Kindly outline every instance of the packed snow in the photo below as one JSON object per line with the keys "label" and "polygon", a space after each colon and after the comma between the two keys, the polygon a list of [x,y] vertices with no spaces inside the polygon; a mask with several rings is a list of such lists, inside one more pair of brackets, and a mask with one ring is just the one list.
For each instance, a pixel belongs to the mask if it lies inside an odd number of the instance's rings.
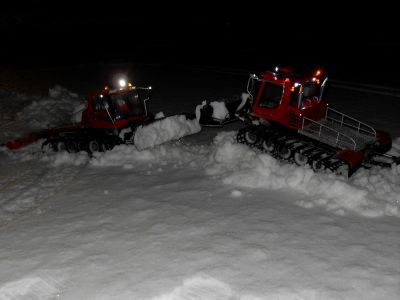
{"label": "packed snow", "polygon": [[[91,157],[84,153],[41,153],[41,141],[14,152],[0,146],[0,299],[150,299],[165,300],[198,299],[397,299],[400,292],[400,166],[389,169],[374,168],[358,171],[349,179],[326,172],[315,173],[308,167],[300,167],[282,162],[264,153],[237,143],[234,130],[201,131],[197,121],[177,117],[161,119],[145,132],[138,131],[135,135],[136,146],[121,145],[108,152],[96,153]],[[11,117],[0,117],[1,126],[7,124],[8,136],[18,136],[34,125],[38,127],[62,123],[70,119],[81,103],[78,95],[62,88],[58,88],[47,97],[17,96],[24,99],[24,106],[7,111]],[[60,104],[59,119],[54,119],[50,112],[42,115],[42,105],[47,101]],[[393,154],[400,155],[400,137],[393,140]],[[210,137],[207,143],[196,142],[196,137]],[[15,95],[2,98],[2,103],[15,100]],[[178,137],[195,133],[186,138]]]}
{"label": "packed snow", "polygon": [[197,119],[190,120],[184,115],[175,115],[160,120],[144,126],[140,126],[135,132],[134,141],[136,147],[141,150],[159,145],[166,142],[171,140],[178,139],[187,135],[198,133],[202,129]]}
{"label": "packed snow", "polygon": [[0,106],[2,109],[2,116],[10,118],[7,122],[3,122],[0,125],[1,132],[0,137],[1,140],[10,139],[22,136],[27,133],[37,130],[51,128],[80,121],[79,109],[82,109],[83,99],[76,94],[58,85],[49,89],[49,95],[45,97],[35,95],[17,94],[15,93],[3,95]]}
{"label": "packed snow", "polygon": [[[118,146],[112,151],[95,154],[93,159],[89,160],[85,153],[71,154],[64,152],[49,155],[41,158],[42,161],[48,161],[55,166],[62,164],[80,165],[87,162],[94,166],[116,166],[126,169],[139,167],[149,174],[153,170],[147,166],[168,164],[177,165],[187,164],[208,175],[224,184],[240,187],[255,188],[270,190],[292,190],[306,196],[300,200],[296,199],[295,204],[305,208],[321,207],[336,214],[342,215],[354,213],[367,217],[390,216],[400,217],[400,166],[394,166],[390,169],[374,168],[367,170],[361,169],[349,179],[329,172],[314,173],[309,166],[301,167],[279,161],[271,156],[249,148],[235,141],[235,132],[223,132],[217,135],[211,146],[188,146],[175,141],[157,147],[151,146],[144,149],[127,145]],[[394,142],[395,147],[400,146],[400,138]]]}

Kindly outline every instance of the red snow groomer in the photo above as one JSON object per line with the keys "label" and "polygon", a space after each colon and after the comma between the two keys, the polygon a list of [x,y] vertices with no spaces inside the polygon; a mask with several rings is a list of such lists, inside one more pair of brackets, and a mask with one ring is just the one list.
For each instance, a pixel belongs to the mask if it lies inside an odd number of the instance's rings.
{"label": "red snow groomer", "polygon": [[89,94],[86,107],[82,114],[81,122],[78,125],[45,130],[31,134],[24,138],[13,140],[5,145],[10,149],[17,149],[41,139],[46,139],[42,146],[43,149],[57,151],[66,150],[70,152],[86,151],[90,153],[97,151],[103,151],[112,149],[116,145],[133,143],[133,133],[137,127],[154,121],[154,116],[147,111],[146,102],[151,98],[151,87],[136,87],[129,83],[125,79],[120,79],[118,88],[110,90],[107,86],[103,89]]}
{"label": "red snow groomer", "polygon": [[[125,80],[121,78],[118,88],[110,89],[106,86],[104,89],[91,93],[87,98],[87,102],[86,107],[82,113],[81,122],[77,125],[44,130],[32,133],[26,137],[17,139],[9,142],[5,145],[10,149],[18,149],[34,142],[40,139],[46,139],[42,145],[42,150],[60,151],[64,150],[71,152],[85,151],[90,154],[97,151],[102,151],[111,150],[114,146],[122,144],[134,144],[135,140],[135,134],[139,128],[143,130],[147,125],[151,126],[156,122],[168,121],[172,122],[178,118],[183,122],[196,118],[194,114],[180,114],[168,117],[161,117],[156,119],[152,114],[148,112],[146,104],[151,98],[151,87],[136,87]],[[193,129],[181,131],[170,139],[180,138],[185,135],[196,133]],[[157,128],[163,134],[163,128]],[[167,135],[172,133],[166,132]]]}
{"label": "red snow groomer", "polygon": [[250,76],[247,88],[249,99],[247,111],[241,113],[241,119],[249,125],[238,131],[237,138],[238,142],[257,147],[281,159],[294,162],[299,165],[309,164],[315,170],[326,169],[349,176],[361,166],[368,167],[375,165],[387,167],[400,163],[400,158],[385,153],[392,147],[391,137],[387,133],[377,130],[370,126],[343,113],[329,107],[324,97],[328,79],[318,69],[314,74],[302,76],[296,74],[290,69],[282,69],[276,68],[274,72],[264,72],[260,77],[254,74]]}

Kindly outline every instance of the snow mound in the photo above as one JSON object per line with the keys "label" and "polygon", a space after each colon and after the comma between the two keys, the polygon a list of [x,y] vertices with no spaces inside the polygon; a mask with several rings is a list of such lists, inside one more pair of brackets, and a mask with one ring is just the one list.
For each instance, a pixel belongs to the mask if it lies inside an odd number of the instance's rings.
{"label": "snow mound", "polygon": [[56,167],[63,165],[71,165],[76,166],[85,165],[89,160],[90,159],[87,153],[83,151],[76,153],[69,153],[66,151],[60,151],[62,152],[57,152],[49,154],[46,155],[41,158],[41,161],[50,163],[52,165]]}
{"label": "snow mound", "polygon": [[82,100],[75,94],[60,86],[56,86],[49,90],[49,95],[44,97],[42,96],[34,96],[14,93],[10,94],[1,94],[0,109],[0,139],[5,142],[12,139],[20,137],[32,132],[68,124],[79,121],[82,109]]}
{"label": "snow mound", "polygon": [[35,130],[58,126],[62,124],[70,123],[73,113],[81,104],[78,95],[69,91],[61,86],[57,86],[49,90],[49,97],[41,98],[35,100],[21,111],[17,114],[17,119],[22,122],[26,123],[26,125]]}
{"label": "snow mound", "polygon": [[119,166],[126,169],[139,168],[144,171],[148,171],[148,167],[154,164],[156,166],[169,164],[181,165],[187,163],[192,163],[193,166],[197,166],[196,160],[200,157],[201,148],[184,146],[173,143],[169,145],[161,145],[157,147],[141,150],[141,151],[134,147],[127,145],[121,145],[116,147],[111,151],[100,153],[95,153],[93,158],[89,161],[92,166]]}
{"label": "snow mound", "polygon": [[148,125],[139,127],[135,133],[134,142],[135,146],[140,150],[156,146],[172,140],[178,139],[184,136],[196,133],[200,131],[201,127],[196,119],[193,120],[187,119],[185,115],[177,115],[162,119]]}
{"label": "snow mound", "polygon": [[43,278],[36,276],[28,277],[15,281],[6,283],[4,286],[0,287],[0,291],[1,299],[53,299],[58,298],[60,291],[61,285],[53,279],[51,277],[43,279]]}
{"label": "snow mound", "polygon": [[305,197],[296,204],[306,208],[323,207],[330,211],[341,215],[351,212],[370,217],[376,217],[384,215],[400,217],[400,165],[389,169],[374,168],[369,170],[360,170],[350,180],[331,173],[315,173],[308,167],[298,167],[292,164],[281,162],[266,154],[260,153],[235,142],[233,133],[221,133],[214,139],[215,148],[210,155],[207,163],[206,172],[211,175],[221,178],[224,183],[239,186],[276,190],[281,189],[291,189],[302,193]]}
{"label": "snow mound", "polygon": [[202,275],[189,278],[184,280],[182,286],[176,288],[169,294],[164,295],[154,298],[154,300],[184,300],[188,299],[209,300],[224,300],[237,299],[230,286],[216,279],[209,276]]}

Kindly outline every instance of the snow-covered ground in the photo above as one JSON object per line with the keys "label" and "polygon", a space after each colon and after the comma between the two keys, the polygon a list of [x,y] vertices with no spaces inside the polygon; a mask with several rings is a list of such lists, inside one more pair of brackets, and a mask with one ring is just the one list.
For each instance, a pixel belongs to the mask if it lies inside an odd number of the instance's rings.
{"label": "snow-covered ground", "polygon": [[[360,170],[350,180],[327,173],[314,173],[308,168],[285,164],[234,141],[235,130],[241,125],[233,124],[223,129],[205,129],[194,135],[140,151],[132,146],[120,146],[106,153],[96,153],[92,159],[83,153],[69,154],[64,152],[47,154],[40,153],[40,142],[14,153],[2,147],[0,153],[0,299],[275,299],[399,299],[400,289],[400,168]],[[58,86],[48,97],[12,94],[2,95],[1,104],[5,109],[0,117],[2,139],[21,135],[33,128],[43,128],[63,123],[70,119],[73,111],[81,102],[82,97]],[[159,110],[182,111],[181,107],[194,109],[200,98],[212,101],[237,92],[225,82],[231,79],[225,76],[210,89],[199,95],[199,89],[216,78],[214,74],[202,73],[179,94],[168,92],[175,79],[163,77],[163,86],[152,106]],[[370,116],[368,108],[374,105],[366,100],[366,119],[393,133],[399,130],[394,120],[398,111],[392,110],[400,100],[385,98],[380,101],[393,104],[382,109],[383,118]],[[363,95],[356,95],[353,102],[348,101],[348,110],[363,114],[356,106]],[[395,138],[393,152],[400,155],[400,138]],[[352,94],[334,89],[333,95],[341,93],[349,98]]]}

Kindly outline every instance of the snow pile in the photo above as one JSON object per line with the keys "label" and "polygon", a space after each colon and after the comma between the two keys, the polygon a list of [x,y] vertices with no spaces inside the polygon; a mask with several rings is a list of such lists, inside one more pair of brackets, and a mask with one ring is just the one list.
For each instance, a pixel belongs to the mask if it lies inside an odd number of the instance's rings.
{"label": "snow pile", "polygon": [[308,208],[320,206],[337,214],[344,214],[348,212],[354,212],[364,216],[373,217],[385,215],[400,216],[400,166],[385,170],[378,168],[367,170],[362,170],[351,179],[343,178],[331,173],[315,173],[308,167],[298,167],[292,164],[281,162],[266,154],[259,153],[234,141],[234,133],[221,133],[215,139],[215,149],[210,155],[206,170],[208,174],[222,178],[224,183],[233,185],[274,190],[283,189],[292,189],[300,192],[306,197],[295,204]]}
{"label": "snow pile", "polygon": [[187,299],[212,300],[225,300],[236,299],[237,295],[235,295],[232,289],[226,284],[210,276],[204,275],[194,277],[184,280],[183,285],[176,288],[169,294],[164,295],[154,298],[154,300],[183,300]]}
{"label": "snow pile", "polygon": [[90,159],[87,153],[87,152],[82,151],[77,153],[69,153],[66,151],[63,151],[59,152],[49,153],[41,158],[41,161],[50,163],[52,165],[56,167],[64,165],[71,165],[76,166],[85,165],[89,160]]}
{"label": "snow pile", "polygon": [[[321,207],[336,214],[356,213],[366,217],[389,216],[400,216],[400,166],[394,166],[390,169],[384,169],[377,167],[368,170],[360,169],[349,179],[327,172],[314,173],[308,166],[302,167],[277,160],[269,155],[250,149],[244,145],[236,143],[233,132],[222,132],[217,135],[212,145],[184,145],[178,142],[168,143],[155,147],[165,136],[160,136],[160,129],[169,137],[177,138],[179,134],[180,123],[170,123],[178,117],[163,119],[148,126],[152,131],[143,134],[148,134],[152,138],[150,142],[144,139],[139,141],[140,146],[122,145],[104,153],[95,153],[93,158],[89,158],[85,152],[72,154],[67,152],[51,153],[43,156],[38,143],[17,152],[2,151],[9,156],[22,161],[40,160],[56,167],[63,165],[81,166],[89,163],[93,166],[117,166],[126,169],[134,169],[143,174],[152,174],[154,168],[159,172],[166,168],[182,166],[189,168],[196,168],[198,172],[205,173],[230,185],[271,190],[293,190],[299,192],[300,197],[295,197],[296,204],[305,208]],[[231,192],[231,198],[240,198],[243,194],[238,189]],[[393,143],[395,153],[400,143],[400,138]],[[184,125],[194,124],[185,119]],[[180,132],[186,132],[184,127]]]}
{"label": "snow pile", "polygon": [[37,98],[29,105],[17,114],[16,118],[19,122],[23,122],[32,130],[42,129],[59,126],[63,124],[71,123],[71,116],[80,109],[82,104],[77,94],[73,93],[58,85],[49,90],[49,97]]}
{"label": "snow pile", "polygon": [[120,166],[126,169],[130,169],[140,167],[142,171],[146,172],[154,165],[157,167],[168,164],[172,164],[176,166],[189,163],[193,166],[197,166],[196,160],[202,157],[201,152],[205,150],[200,147],[192,147],[175,144],[171,144],[167,145],[163,145],[153,148],[145,149],[140,151],[135,147],[127,145],[122,145],[115,147],[112,151],[108,151],[103,153],[95,153],[93,158],[91,159],[90,164],[94,166]]}
{"label": "snow pile", "polygon": [[159,113],[155,114],[154,118],[157,120],[158,119],[166,118],[165,117],[165,116],[163,112],[157,112]]}
{"label": "snow pile", "polygon": [[199,132],[201,129],[201,127],[196,119],[193,120],[187,119],[185,115],[175,115],[155,122],[148,125],[139,127],[135,133],[134,142],[135,146],[140,150],[144,149],[165,143],[165,142],[181,138],[181,137]]}
{"label": "snow pile", "polygon": [[0,122],[3,123],[6,121],[12,120],[15,114],[28,104],[32,102],[32,98],[36,99],[38,97],[29,96],[25,94],[13,93],[8,93],[0,91],[0,100],[1,98],[0,105]]}
{"label": "snow pile", "polygon": [[19,280],[6,283],[4,286],[0,287],[0,299],[55,299],[59,297],[59,291],[62,287],[59,283],[50,276],[47,278],[42,278],[39,276],[26,276],[28,277]]}

